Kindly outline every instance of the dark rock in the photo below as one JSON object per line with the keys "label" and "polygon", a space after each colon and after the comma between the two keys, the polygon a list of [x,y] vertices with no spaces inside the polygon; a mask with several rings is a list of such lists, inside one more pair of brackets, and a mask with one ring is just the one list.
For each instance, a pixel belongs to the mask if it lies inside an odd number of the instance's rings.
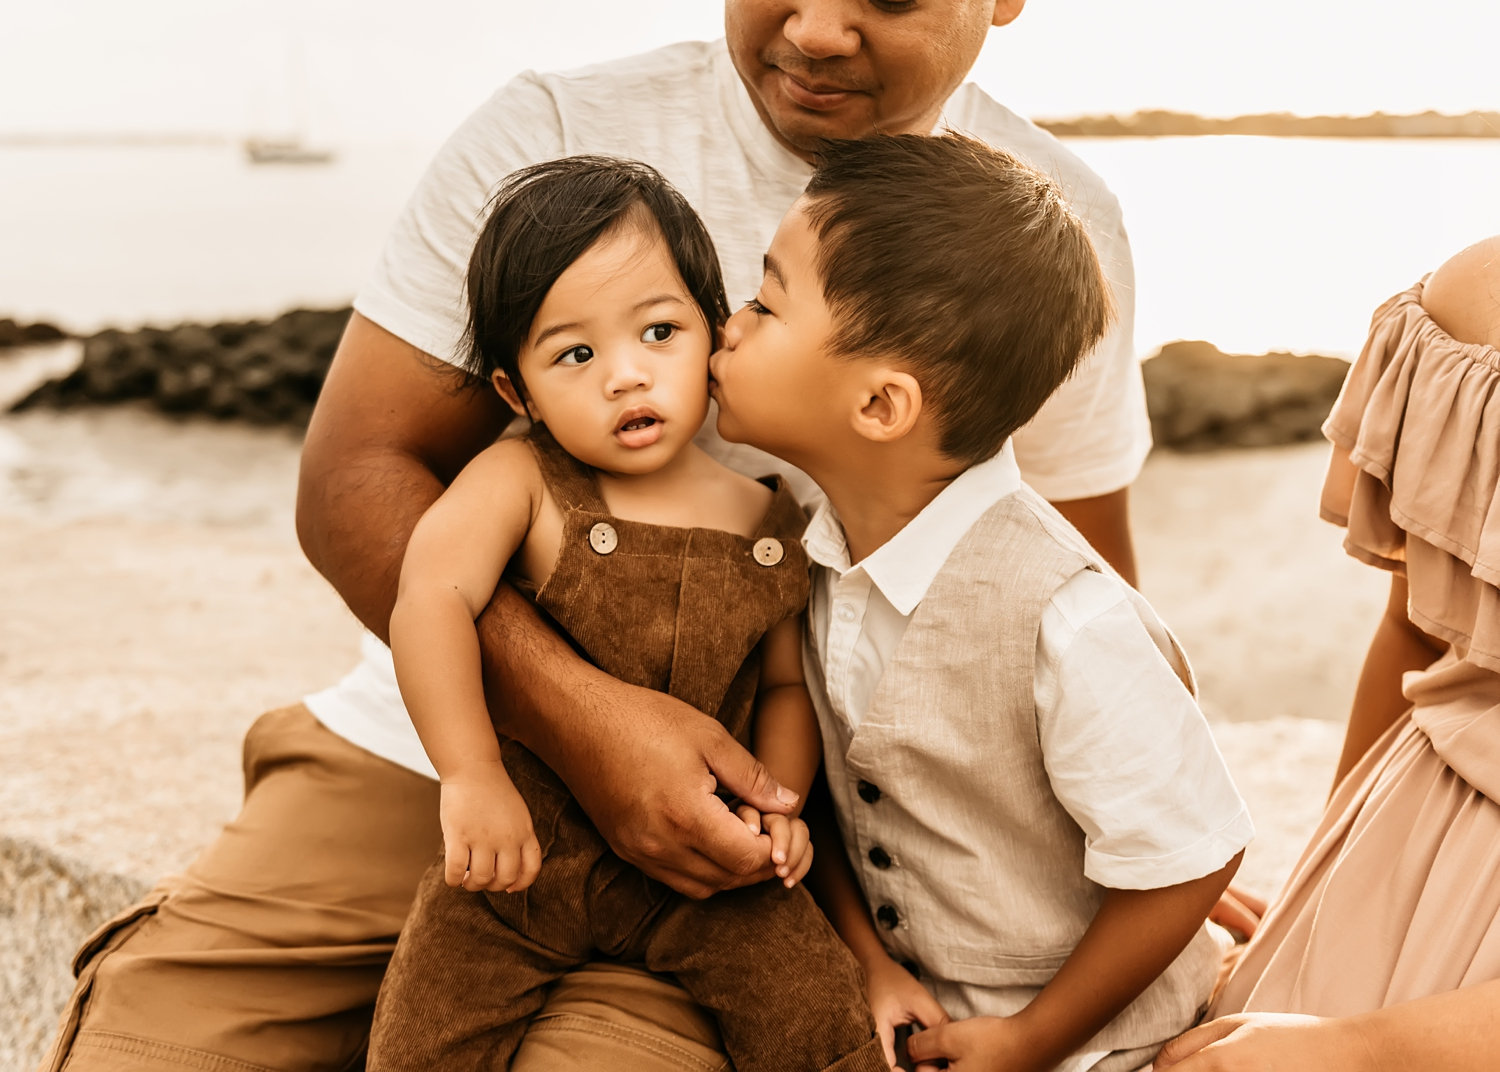
{"label": "dark rock", "polygon": [[146,399],[165,412],[184,414],[198,413],[223,419],[242,419],[260,423],[305,426],[350,312],[344,310],[293,310],[272,321],[234,321],[210,325],[186,324],[171,328],[146,328],[133,332],[107,330],[85,340],[82,361],[74,372],[43,384],[13,407],[57,407]]}
{"label": "dark rock", "polygon": [[64,331],[52,324],[43,322],[23,325],[10,318],[0,318],[0,349],[25,345],[39,344],[59,341],[70,337]]}
{"label": "dark rock", "polygon": [[1203,341],[1181,341],[1168,344],[1142,365],[1154,441],[1158,446],[1181,450],[1269,446],[1319,439],[1321,426],[1339,392],[1349,366],[1344,360],[1327,356],[1272,353],[1257,355],[1230,355]]}

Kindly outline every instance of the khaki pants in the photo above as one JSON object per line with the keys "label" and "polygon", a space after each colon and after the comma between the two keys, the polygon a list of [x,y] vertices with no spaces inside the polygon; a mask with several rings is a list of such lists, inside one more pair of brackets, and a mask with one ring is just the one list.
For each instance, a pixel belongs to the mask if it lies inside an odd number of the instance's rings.
{"label": "khaki pants", "polygon": [[[365,752],[324,728],[299,704],[261,716],[245,738],[246,799],[239,815],[182,876],[172,876],[90,938],[74,960],[78,983],[44,1070],[72,1072],[199,1069],[217,1072],[323,1072],[362,1067],[375,997],[419,879],[441,847],[436,783]],[[645,1072],[728,1069],[714,1024],[674,983],[631,969],[599,964],[563,979],[537,1017],[512,1067],[517,1070],[616,1069]]]}

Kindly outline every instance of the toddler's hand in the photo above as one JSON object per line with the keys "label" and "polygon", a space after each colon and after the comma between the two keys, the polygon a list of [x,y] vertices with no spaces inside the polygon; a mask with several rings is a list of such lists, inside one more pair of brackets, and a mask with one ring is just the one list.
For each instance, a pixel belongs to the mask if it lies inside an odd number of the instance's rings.
{"label": "toddler's hand", "polygon": [[872,1013],[888,1062],[893,1069],[898,1068],[895,1041],[897,1028],[911,1023],[927,1030],[949,1021],[949,1015],[907,970],[888,956],[882,953],[862,964],[866,978],[866,988]]}
{"label": "toddler's hand", "polygon": [[811,865],[813,854],[808,828],[802,820],[773,813],[763,813],[752,807],[741,804],[735,812],[752,832],[765,835],[769,839],[771,847],[770,858],[776,874],[787,888],[794,886],[806,875]]}
{"label": "toddler's hand", "polygon": [[762,816],[763,831],[771,838],[771,859],[777,875],[787,888],[791,888],[805,876],[810,868],[813,856],[808,827],[800,818],[792,818],[775,813]]}
{"label": "toddler's hand", "polygon": [[441,779],[440,813],[445,853],[445,882],[471,891],[514,892],[530,886],[539,872],[541,855],[528,809],[499,760],[472,764]]}

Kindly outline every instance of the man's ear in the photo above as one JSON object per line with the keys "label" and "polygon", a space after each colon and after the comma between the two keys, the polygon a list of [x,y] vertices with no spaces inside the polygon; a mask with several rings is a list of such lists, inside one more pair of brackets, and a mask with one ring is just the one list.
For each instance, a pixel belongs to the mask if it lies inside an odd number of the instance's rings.
{"label": "man's ear", "polygon": [[875,366],[867,383],[862,403],[853,420],[854,430],[863,437],[877,443],[895,442],[909,434],[916,425],[924,407],[921,388],[915,377],[904,371],[884,366]]}
{"label": "man's ear", "polygon": [[492,374],[491,381],[495,389],[500,396],[510,407],[516,415],[529,419],[536,420],[529,406],[522,398],[514,383],[510,379],[504,371],[497,369]]}
{"label": "man's ear", "polygon": [[1015,20],[1021,13],[1027,0],[996,0],[992,14],[992,26],[999,27],[1004,26]]}

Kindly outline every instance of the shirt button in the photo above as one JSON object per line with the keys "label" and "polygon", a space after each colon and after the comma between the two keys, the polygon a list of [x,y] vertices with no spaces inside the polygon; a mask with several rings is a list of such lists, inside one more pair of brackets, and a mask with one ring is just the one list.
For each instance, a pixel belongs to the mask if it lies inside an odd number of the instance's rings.
{"label": "shirt button", "polygon": [[893,905],[885,904],[879,907],[876,912],[876,920],[886,929],[893,929],[898,926],[901,921],[899,913]]}
{"label": "shirt button", "polygon": [[882,870],[889,869],[893,864],[893,859],[888,852],[878,845],[870,849],[868,853],[868,858],[875,867]]}
{"label": "shirt button", "polygon": [[594,525],[589,532],[589,543],[596,552],[602,555],[607,555],[613,552],[618,544],[618,535],[613,526],[603,521]]}
{"label": "shirt button", "polygon": [[839,620],[847,623],[852,622],[855,618],[855,611],[853,607],[846,603],[842,603],[838,605],[836,613]]}
{"label": "shirt button", "polygon": [[768,567],[776,565],[782,561],[784,556],[784,550],[780,541],[774,538],[767,537],[756,541],[752,550],[753,556],[760,565]]}
{"label": "shirt button", "polygon": [[881,797],[881,790],[875,784],[862,780],[858,783],[857,792],[861,799],[870,804],[876,803]]}

